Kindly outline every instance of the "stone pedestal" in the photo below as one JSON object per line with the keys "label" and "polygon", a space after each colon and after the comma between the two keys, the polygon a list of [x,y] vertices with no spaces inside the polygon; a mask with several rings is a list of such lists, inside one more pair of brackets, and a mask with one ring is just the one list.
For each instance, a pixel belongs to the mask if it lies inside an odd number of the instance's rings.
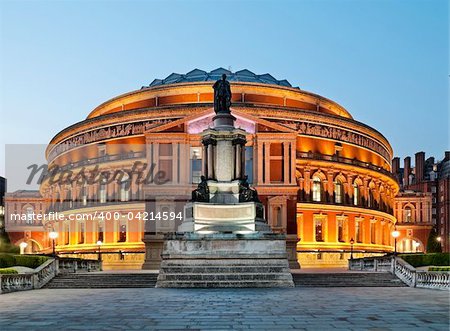
{"label": "stone pedestal", "polygon": [[164,246],[161,265],[156,287],[170,287],[174,288],[195,287],[203,288],[208,287],[290,287],[294,286],[286,255],[286,243],[284,235],[269,233],[257,233],[241,235],[220,233],[207,235],[195,233],[167,235]]}
{"label": "stone pedestal", "polygon": [[151,234],[145,233],[143,241],[145,244],[145,261],[143,265],[142,264],[142,269],[151,270],[159,270],[161,262],[161,255],[163,250],[164,242],[164,235],[160,234]]}
{"label": "stone pedestal", "polygon": [[264,211],[262,203],[252,202],[228,204],[206,203],[195,202],[189,203],[185,206],[185,215],[184,220],[177,231],[182,232],[198,232],[202,233],[221,232],[231,232],[241,234],[258,231],[263,232],[269,232],[270,228],[264,219]]}
{"label": "stone pedestal", "polygon": [[301,268],[297,257],[297,241],[298,243],[297,235],[287,235],[286,238],[286,251],[290,269],[299,269]]}

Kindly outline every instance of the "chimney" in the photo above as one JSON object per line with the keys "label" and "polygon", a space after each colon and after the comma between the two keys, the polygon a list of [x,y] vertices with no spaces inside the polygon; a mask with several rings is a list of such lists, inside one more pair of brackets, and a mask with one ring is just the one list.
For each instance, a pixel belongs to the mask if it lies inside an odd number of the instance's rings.
{"label": "chimney", "polygon": [[450,151],[445,151],[445,157],[444,161],[449,161],[450,159]]}
{"label": "chimney", "polygon": [[419,152],[415,154],[415,175],[416,183],[418,183],[422,182],[424,178],[425,160],[425,152]]}
{"label": "chimney", "polygon": [[392,160],[392,172],[394,175],[398,175],[400,170],[400,158],[398,157],[394,157]]}
{"label": "chimney", "polygon": [[404,168],[403,181],[404,186],[408,186],[410,184],[409,181],[409,176],[411,172],[411,156],[410,158],[409,156],[404,159]]}

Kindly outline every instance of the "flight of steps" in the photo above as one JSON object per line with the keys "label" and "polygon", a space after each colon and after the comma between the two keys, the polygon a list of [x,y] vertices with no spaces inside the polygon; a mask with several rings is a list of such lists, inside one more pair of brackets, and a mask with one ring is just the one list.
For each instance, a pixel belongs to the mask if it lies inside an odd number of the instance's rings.
{"label": "flight of steps", "polygon": [[172,259],[163,261],[158,278],[157,287],[176,287],[180,288],[187,287],[205,288],[220,287],[292,287],[292,277],[288,267],[287,260],[279,259],[245,259],[199,260]]}
{"label": "flight of steps", "polygon": [[399,279],[390,273],[372,272],[344,272],[340,273],[297,273],[293,274],[294,283],[296,287],[405,287],[406,285]]}
{"label": "flight of steps", "polygon": [[151,288],[155,287],[156,281],[158,274],[154,273],[103,273],[81,273],[61,274],[57,276],[46,285],[45,288],[57,289],[58,288],[135,288]]}

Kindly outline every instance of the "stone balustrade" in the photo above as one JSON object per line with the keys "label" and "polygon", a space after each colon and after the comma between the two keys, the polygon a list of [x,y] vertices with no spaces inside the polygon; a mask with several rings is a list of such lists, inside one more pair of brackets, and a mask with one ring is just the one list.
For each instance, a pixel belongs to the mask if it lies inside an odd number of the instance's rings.
{"label": "stone balustrade", "polygon": [[434,289],[450,289],[450,272],[433,272],[416,269],[399,257],[389,256],[383,256],[381,257],[370,257],[354,259],[349,260],[349,270],[356,271],[390,272],[401,280],[410,287],[416,287]]}
{"label": "stone balustrade", "polygon": [[0,294],[18,291],[37,289],[41,288],[44,286],[57,275],[61,273],[73,273],[80,272],[101,271],[101,262],[96,260],[92,260],[70,259],[64,258],[62,259],[50,259],[37,268],[34,272],[23,274],[14,274],[0,275]]}

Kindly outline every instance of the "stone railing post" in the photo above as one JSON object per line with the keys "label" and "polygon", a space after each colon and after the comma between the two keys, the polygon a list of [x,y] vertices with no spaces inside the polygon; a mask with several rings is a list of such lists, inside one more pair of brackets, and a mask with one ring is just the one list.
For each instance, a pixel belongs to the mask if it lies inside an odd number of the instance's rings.
{"label": "stone railing post", "polygon": [[395,266],[396,260],[395,262],[395,257],[392,257],[391,262],[391,274],[395,275]]}
{"label": "stone railing post", "polygon": [[412,282],[411,287],[416,287],[417,281],[417,271],[415,270],[413,271],[412,272],[412,280],[411,278]]}
{"label": "stone railing post", "polygon": [[38,274],[37,273],[33,273],[32,276],[32,289],[37,289],[39,284]]}
{"label": "stone railing post", "polygon": [[2,283],[3,279],[2,281],[2,276],[0,273],[0,294],[2,294]]}
{"label": "stone railing post", "polygon": [[378,271],[378,259],[374,258],[374,271]]}

